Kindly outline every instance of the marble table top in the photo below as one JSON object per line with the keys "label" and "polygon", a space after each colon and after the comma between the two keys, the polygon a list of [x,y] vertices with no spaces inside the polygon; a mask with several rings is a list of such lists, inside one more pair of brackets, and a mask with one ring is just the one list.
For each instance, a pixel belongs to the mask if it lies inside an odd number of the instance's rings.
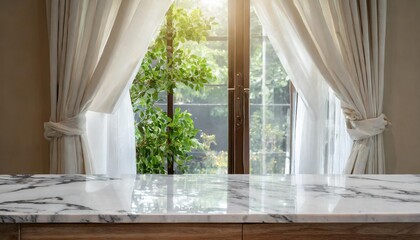
{"label": "marble table top", "polygon": [[142,222],[163,223],[185,222],[220,223],[263,223],[314,222],[420,222],[420,175],[264,175],[138,175],[113,177],[80,175],[0,175],[0,223],[77,223],[84,222],[107,223],[138,223]]}

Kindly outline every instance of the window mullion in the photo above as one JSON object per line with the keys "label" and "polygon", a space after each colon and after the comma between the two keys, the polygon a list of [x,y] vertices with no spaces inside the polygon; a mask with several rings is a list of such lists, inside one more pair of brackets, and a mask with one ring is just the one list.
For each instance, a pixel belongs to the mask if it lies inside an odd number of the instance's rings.
{"label": "window mullion", "polygon": [[285,171],[289,171],[284,173],[292,174],[294,171],[294,159],[295,137],[296,128],[297,98],[297,94],[298,94],[292,82],[290,80],[289,85],[290,106],[289,133],[289,140],[288,138],[289,146],[289,168]]}
{"label": "window mullion", "polygon": [[[167,63],[169,74],[168,73],[169,81],[174,81],[171,77],[172,62],[173,48],[173,39],[174,35],[173,30],[173,11],[171,6],[167,14],[167,24],[166,22],[167,28],[166,44],[167,48]],[[174,115],[174,99],[173,88],[171,88],[167,93],[167,116],[172,119],[173,119]],[[174,157],[171,153],[167,158],[167,168],[168,174],[174,174]],[[170,140],[170,136],[171,128],[167,127],[168,137],[168,147],[171,143]]]}

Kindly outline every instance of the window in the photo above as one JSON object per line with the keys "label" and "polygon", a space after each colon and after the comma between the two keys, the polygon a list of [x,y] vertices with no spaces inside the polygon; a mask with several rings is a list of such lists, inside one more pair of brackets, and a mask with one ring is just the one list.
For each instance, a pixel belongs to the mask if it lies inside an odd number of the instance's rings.
{"label": "window", "polygon": [[290,129],[292,112],[291,99],[293,88],[264,31],[248,0],[177,0],[172,6],[160,31],[144,60],[134,83],[131,93],[137,120],[136,126],[138,173],[254,173],[258,174],[273,173],[290,173]]}

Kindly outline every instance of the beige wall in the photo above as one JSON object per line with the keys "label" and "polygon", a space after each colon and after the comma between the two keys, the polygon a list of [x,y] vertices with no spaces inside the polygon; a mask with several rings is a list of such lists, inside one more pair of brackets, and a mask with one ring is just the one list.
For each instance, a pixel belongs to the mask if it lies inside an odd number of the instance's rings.
{"label": "beige wall", "polygon": [[[42,137],[43,131],[42,126],[49,116],[49,94],[48,45],[44,0],[1,0],[0,6],[0,173],[48,173],[48,142]],[[387,157],[387,173],[420,173],[420,19],[420,1],[414,0],[388,0],[387,38],[385,82],[384,111],[393,123],[392,129],[385,133],[385,149]]]}
{"label": "beige wall", "polygon": [[384,111],[393,124],[392,128],[385,133],[385,149],[387,161],[387,173],[420,173],[420,1],[416,0],[388,0],[387,34],[386,45],[385,80]]}
{"label": "beige wall", "polygon": [[49,75],[48,44],[46,20],[45,0],[0,0],[0,7],[0,173],[47,173],[49,169],[49,143],[43,138],[43,122],[49,119]]}

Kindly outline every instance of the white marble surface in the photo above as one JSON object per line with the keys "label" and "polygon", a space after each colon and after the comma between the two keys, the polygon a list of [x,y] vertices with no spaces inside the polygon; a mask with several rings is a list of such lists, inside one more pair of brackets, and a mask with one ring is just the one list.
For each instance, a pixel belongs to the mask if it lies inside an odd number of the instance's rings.
{"label": "white marble surface", "polygon": [[273,175],[268,176],[246,175],[146,175],[115,177],[75,175],[0,175],[0,222],[30,223],[35,222],[114,222],[118,223],[127,222],[224,222],[235,223],[288,222],[420,222],[420,175],[361,175],[357,176]]}

